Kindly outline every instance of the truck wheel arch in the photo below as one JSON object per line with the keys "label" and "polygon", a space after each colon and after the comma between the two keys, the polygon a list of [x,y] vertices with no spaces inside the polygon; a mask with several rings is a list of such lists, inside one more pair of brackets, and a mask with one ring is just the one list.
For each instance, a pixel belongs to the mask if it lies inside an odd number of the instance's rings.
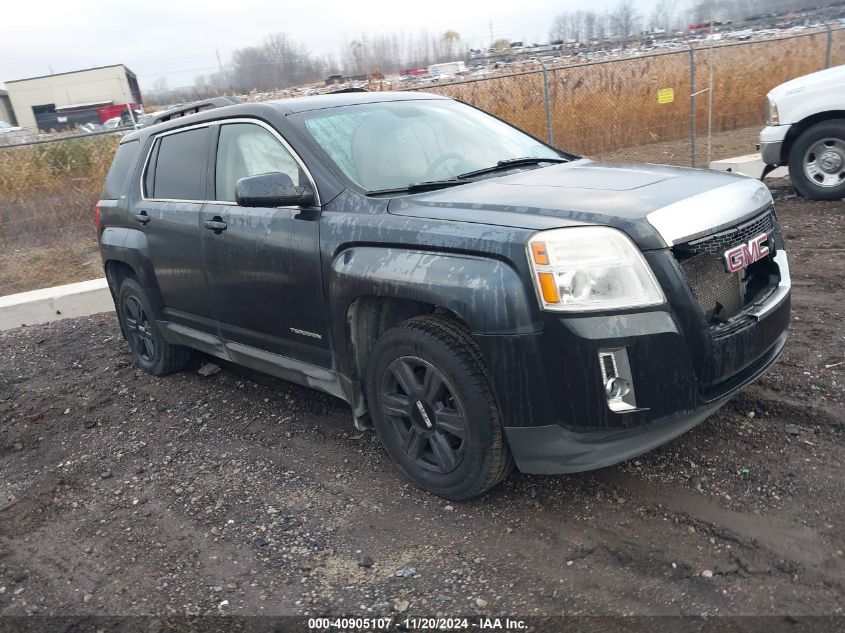
{"label": "truck wheel arch", "polygon": [[788,165],[792,148],[797,140],[806,130],[819,123],[827,121],[841,119],[845,120],[845,110],[830,110],[811,115],[792,125],[789,130],[785,138],[781,151],[780,165]]}

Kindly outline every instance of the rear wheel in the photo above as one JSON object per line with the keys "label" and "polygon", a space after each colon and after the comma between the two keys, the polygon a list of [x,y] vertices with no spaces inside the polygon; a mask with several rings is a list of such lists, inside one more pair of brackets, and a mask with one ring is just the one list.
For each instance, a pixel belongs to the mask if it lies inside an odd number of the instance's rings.
{"label": "rear wheel", "polygon": [[789,170],[792,181],[797,190],[806,197],[818,200],[836,200],[845,197],[845,120],[834,120],[820,123],[809,128],[800,135],[790,150],[789,161]]}
{"label": "rear wheel", "polygon": [[151,305],[143,289],[135,279],[127,278],[120,285],[117,304],[121,326],[132,353],[138,365],[152,375],[163,375],[180,370],[186,365],[190,357],[191,350],[185,347],[172,345],[165,341],[156,323]]}
{"label": "rear wheel", "polygon": [[436,317],[418,317],[404,322],[386,333],[378,340],[371,353],[366,384],[369,406],[376,430],[384,447],[405,474],[417,485],[445,498],[459,500],[479,495],[502,480],[512,468],[512,460],[505,441],[499,413],[480,355],[471,337],[456,322]]}

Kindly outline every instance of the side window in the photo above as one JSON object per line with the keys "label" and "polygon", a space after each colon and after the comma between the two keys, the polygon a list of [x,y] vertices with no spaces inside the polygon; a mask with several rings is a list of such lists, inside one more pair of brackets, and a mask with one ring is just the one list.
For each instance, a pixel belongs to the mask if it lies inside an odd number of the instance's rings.
{"label": "side window", "polygon": [[156,155],[155,162],[150,162],[149,169],[154,167],[155,172],[151,179],[147,173],[146,186],[146,197],[161,199],[196,200],[205,200],[209,131],[208,127],[162,136],[157,142],[157,146],[152,153]]}
{"label": "side window", "polygon": [[239,179],[249,176],[272,172],[281,172],[289,175],[295,185],[305,184],[307,180],[295,159],[273,134],[258,125],[247,123],[233,123],[220,126],[215,177],[216,187],[215,200],[235,202],[235,185]]}

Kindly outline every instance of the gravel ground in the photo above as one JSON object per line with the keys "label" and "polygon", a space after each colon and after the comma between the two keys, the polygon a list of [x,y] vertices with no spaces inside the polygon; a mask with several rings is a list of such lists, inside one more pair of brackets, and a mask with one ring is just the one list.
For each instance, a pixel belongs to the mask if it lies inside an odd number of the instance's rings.
{"label": "gravel ground", "polygon": [[794,271],[792,338],[780,360],[765,377],[733,399],[719,414],[670,444],[617,467],[572,476],[529,476],[516,473],[485,497],[466,503],[448,503],[408,485],[371,435],[353,431],[348,407],[333,398],[227,365],[216,375],[199,376],[200,357],[184,372],[164,378],[150,377],[133,366],[113,315],[105,315],[0,333],[0,615],[51,614],[514,614],[519,616],[573,614],[842,614],[845,595],[845,511],[842,504],[845,408],[845,329],[843,319],[845,204],[796,200],[780,182],[779,207]]}

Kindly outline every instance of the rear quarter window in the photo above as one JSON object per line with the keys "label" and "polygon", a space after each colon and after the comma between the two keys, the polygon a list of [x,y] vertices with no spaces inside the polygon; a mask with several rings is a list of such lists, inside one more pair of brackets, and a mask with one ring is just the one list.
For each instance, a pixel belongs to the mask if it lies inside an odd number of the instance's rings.
{"label": "rear quarter window", "polygon": [[137,159],[140,149],[140,141],[135,140],[121,144],[118,148],[106,178],[102,198],[106,200],[113,199],[118,199],[123,191],[128,175],[132,171]]}

